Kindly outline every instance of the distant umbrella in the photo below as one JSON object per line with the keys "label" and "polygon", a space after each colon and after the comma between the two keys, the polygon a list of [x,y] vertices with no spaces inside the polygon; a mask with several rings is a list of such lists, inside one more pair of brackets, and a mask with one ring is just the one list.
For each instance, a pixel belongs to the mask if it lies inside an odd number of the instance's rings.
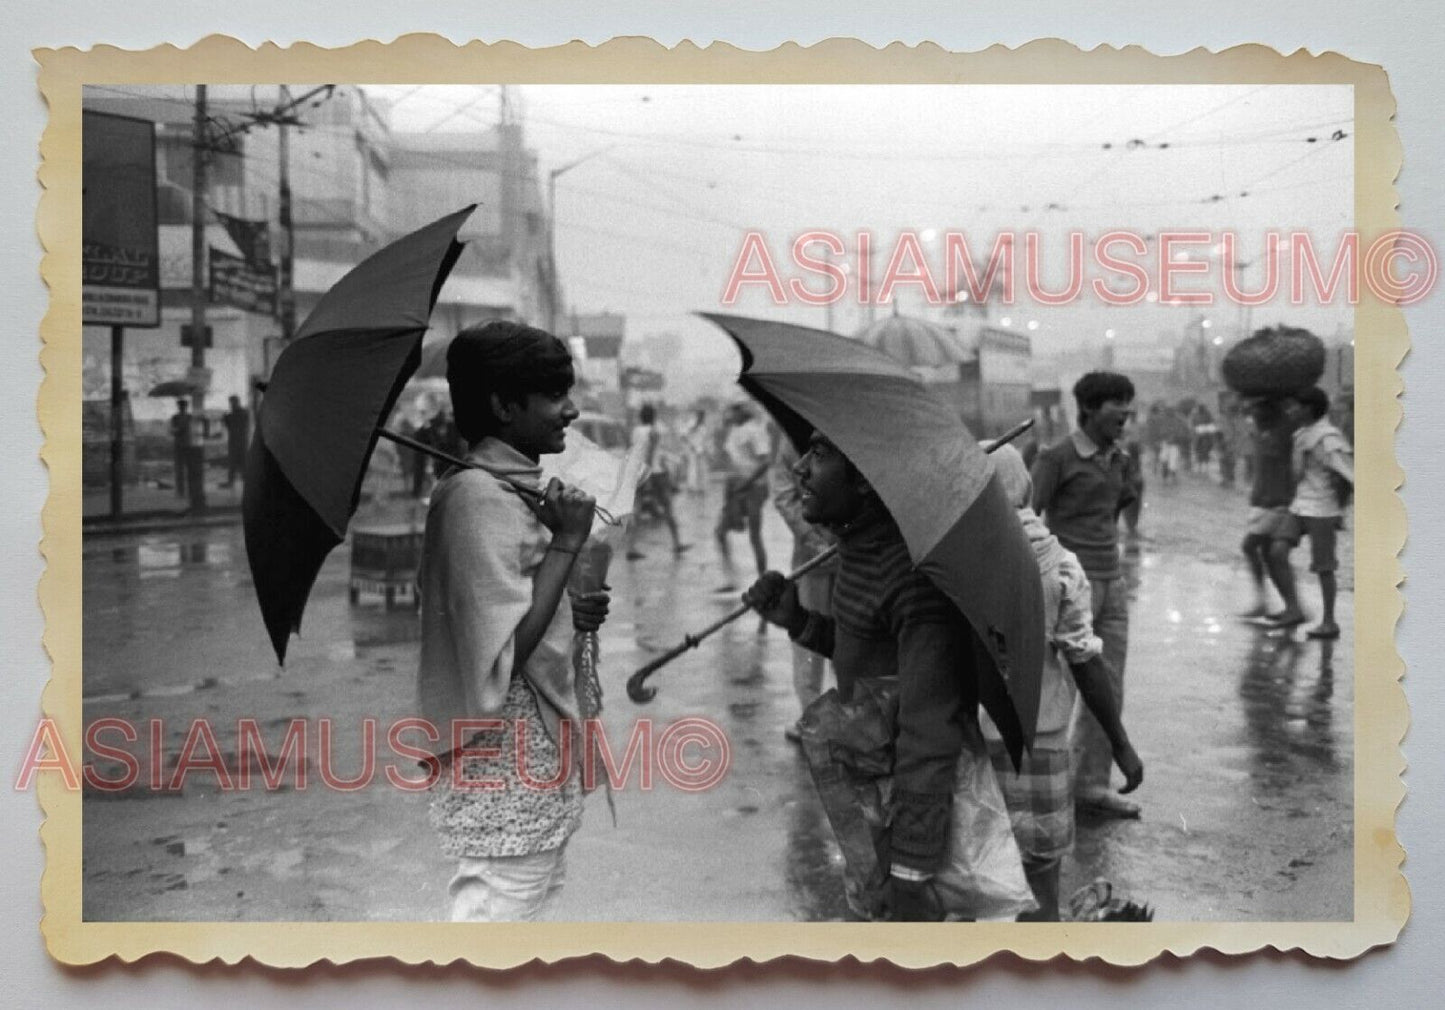
{"label": "distant umbrella", "polygon": [[946,328],[922,319],[895,314],[871,323],[857,334],[856,339],[869,346],[878,349],[909,368],[936,368],[969,360],[970,356],[959,338]]}
{"label": "distant umbrella", "polygon": [[420,359],[421,342],[438,293],[462,249],[455,237],[474,205],[424,227],[379,250],[340,279],[321,299],[275,364],[258,412],[256,431],[248,455],[242,508],[246,547],[262,616],[279,660],[284,661],[289,635],[299,630],[308,595],[326,555],[344,539],[380,429]]}
{"label": "distant umbrella", "polygon": [[199,390],[195,384],[186,380],[168,380],[158,384],[149,391],[148,396],[156,398],[177,398],[194,396]]}

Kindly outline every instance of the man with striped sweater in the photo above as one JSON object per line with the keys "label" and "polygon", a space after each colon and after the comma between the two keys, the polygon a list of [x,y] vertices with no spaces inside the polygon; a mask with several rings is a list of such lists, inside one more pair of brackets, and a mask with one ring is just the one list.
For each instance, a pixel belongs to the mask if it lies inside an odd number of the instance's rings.
{"label": "man with striped sweater", "polygon": [[832,660],[842,701],[850,700],[859,681],[869,678],[897,678],[898,701],[884,914],[895,921],[940,920],[946,911],[931,880],[947,861],[956,767],[970,731],[976,732],[977,694],[974,656],[980,647],[970,626],[945,595],[915,568],[898,527],[866,480],[832,442],[815,432],[808,451],[796,465],[803,519],[836,532],[840,546],[831,617],[800,605],[796,585],[777,572],[767,572],[743,596],[767,621],[785,628],[794,642]]}

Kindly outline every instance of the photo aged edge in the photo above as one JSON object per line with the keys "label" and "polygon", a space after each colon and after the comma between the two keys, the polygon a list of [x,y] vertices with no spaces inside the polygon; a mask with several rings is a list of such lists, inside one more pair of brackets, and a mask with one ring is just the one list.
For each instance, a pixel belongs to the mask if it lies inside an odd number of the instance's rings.
{"label": "photo aged edge", "polygon": [[[1373,876],[1366,891],[1355,893],[1355,928],[1347,929],[1348,923],[1338,927],[1326,925],[1311,930],[1309,923],[1297,923],[1278,931],[1254,924],[1231,926],[1229,942],[1225,944],[1226,949],[1253,949],[1247,945],[1269,943],[1298,946],[1327,956],[1352,956],[1352,953],[1338,953],[1346,950],[1355,953],[1376,942],[1386,942],[1398,931],[1407,914],[1408,900],[1403,889],[1403,880],[1398,876],[1398,846],[1392,839],[1388,851],[1374,852],[1362,848],[1354,855],[1360,867],[1374,866]],[[1381,769],[1372,765],[1366,759],[1370,752],[1363,744],[1372,734],[1393,732],[1391,727],[1401,727],[1398,687],[1393,677],[1383,676],[1378,679],[1356,676],[1358,694],[1357,703],[1363,706],[1361,711],[1373,708],[1387,716],[1379,726],[1365,719],[1360,738],[1351,744],[1360,763],[1359,772],[1378,784],[1384,781],[1380,774]],[[1382,444],[1377,433],[1373,434],[1381,419],[1370,414],[1388,401],[1388,398],[1371,400],[1372,390],[1362,385],[1356,394],[1360,394],[1362,435],[1368,444],[1372,438],[1376,448],[1383,444],[1388,450],[1383,454],[1367,459],[1362,450],[1360,463],[1361,484],[1359,507],[1362,514],[1372,512],[1378,519],[1382,515],[1380,493],[1390,494],[1388,484],[1370,484],[1371,479],[1380,477],[1380,466],[1389,466],[1388,430]],[[1088,951],[1102,951],[1099,955],[1119,963],[1137,963],[1148,959],[1164,948],[1155,944],[1165,944],[1177,949],[1178,939],[1145,940],[1143,949],[1153,952],[1140,954],[1141,945],[1133,942],[1116,943],[1117,934],[1099,933],[1098,948],[1089,940]],[[1355,796],[1354,823],[1357,825],[1388,825],[1393,807],[1392,795],[1395,799],[1401,794],[1398,780],[1369,796]],[[1074,956],[1086,956],[1066,946],[1059,946],[1063,941],[1054,939],[1056,935],[1061,938],[1066,934],[1048,934],[1040,945],[1025,939],[1015,941],[1013,933],[998,934],[998,939],[990,937],[976,947],[970,938],[969,951],[999,949],[991,944],[998,944],[1023,953],[1027,948],[1039,951],[1071,952]],[[1388,630],[1379,638],[1378,632],[1372,632],[1369,625],[1362,625],[1359,634],[1360,670],[1369,669],[1367,647],[1373,637],[1373,655],[1379,662],[1372,668],[1398,670],[1398,659],[1389,651]],[[1387,542],[1398,542],[1398,531],[1376,524],[1367,531],[1363,522],[1360,524],[1362,562],[1367,561],[1367,551],[1377,564],[1392,554],[1380,552]],[[920,961],[917,953],[907,953],[891,939],[878,940],[877,934],[859,933],[857,942],[860,946],[848,945],[847,950],[886,951],[882,956],[890,956],[892,953],[911,963],[937,963],[937,961]],[[751,951],[753,948],[729,946],[730,942],[722,935],[710,938],[711,943],[692,945],[690,936],[680,944],[701,959],[698,963],[716,963],[717,950]],[[1384,597],[1378,596],[1381,583],[1373,572],[1361,571],[1362,600],[1369,592],[1378,594],[1375,597],[1377,604],[1383,600],[1387,608],[1398,608],[1398,594],[1388,589]],[[428,57],[445,61],[450,57],[448,45],[428,46],[425,40],[415,40],[415,48],[409,43],[395,47],[397,53],[411,53],[412,58],[425,51]],[[1315,269],[1313,281],[1317,294],[1336,291],[1341,271],[1337,257],[1326,282],[1324,273],[1319,271],[1320,257],[1314,260]],[[1387,326],[1375,331],[1384,335],[1373,341],[1358,352],[1373,360],[1375,354],[1384,353],[1384,342],[1394,340],[1398,346],[1403,330]],[[56,795],[52,786],[45,785],[43,776],[40,791],[44,805],[51,812],[52,824],[58,826],[56,815],[61,811],[57,803],[61,798]],[[781,933],[766,928],[758,931],[762,946],[776,952],[784,949],[784,945],[768,948],[769,943],[785,944]],[[1379,313],[1396,311],[1388,306],[1360,304],[1355,328],[1358,328],[1361,313],[1379,322]],[[955,960],[961,955],[951,952],[943,953],[943,945],[936,946],[931,942],[923,944],[928,951],[921,956]],[[67,727],[72,729],[76,725],[73,714],[54,714],[56,727],[62,738]],[[56,606],[53,575],[49,576],[51,590],[47,595],[47,614],[55,615],[65,612],[65,608]],[[657,945],[649,948],[655,951],[667,950],[667,943],[662,937],[640,940],[636,949],[641,950],[655,942]],[[193,950],[196,948],[187,946],[188,941],[179,933],[173,933],[164,942],[178,944],[167,948],[179,951],[183,946]],[[1153,928],[1157,931],[1166,931],[1173,938],[1176,928],[1190,930],[1189,924],[1159,924]],[[571,942],[578,943],[580,946],[567,947],[565,942],[552,950],[584,950],[588,941],[576,934]],[[1378,87],[1384,82],[1374,78],[1367,68],[1352,68],[1363,73],[1363,80]],[[62,670],[67,661],[64,653],[57,656],[57,677],[74,677]],[[374,941],[356,936],[351,939],[359,946],[353,949],[379,949],[371,945]],[[283,953],[263,941],[261,947],[270,947],[272,956],[280,956],[283,960],[298,956],[290,951]],[[47,895],[51,898],[62,898],[55,889],[55,875],[48,876]],[[65,942],[73,952],[82,948],[75,945],[77,934],[67,932]],[[136,926],[137,929],[156,929],[155,936],[159,937],[167,934],[164,926]],[[1390,502],[1387,513],[1398,521],[1398,502]],[[1077,61],[1086,56],[1064,46],[1063,52]],[[73,902],[78,901],[78,894],[63,899],[64,907],[76,907]],[[1203,66],[1198,60],[1190,58],[1180,65]],[[202,44],[201,49],[215,45],[226,46],[214,39]],[[916,284],[926,295],[926,283],[921,276]],[[1386,695],[1393,689],[1397,698],[1387,699],[1380,693],[1383,688]],[[1330,60],[1330,71],[1339,72],[1339,63]],[[976,952],[963,955],[971,960],[984,955]],[[1384,274],[1400,287],[1399,276]],[[899,287],[899,282],[907,279],[900,273],[896,278],[894,288]],[[1185,949],[1193,949],[1199,945],[1185,940]],[[1362,908],[1360,898],[1362,893],[1368,898],[1365,906]],[[822,279],[827,271],[810,271]],[[372,935],[379,937],[386,931],[386,926],[374,927],[384,932]],[[1353,281],[1354,271],[1346,271],[1348,280]],[[1374,374],[1375,379],[1384,381],[1384,373]],[[1204,923],[1195,924],[1195,928],[1210,928]],[[475,955],[461,954],[476,963]],[[1408,253],[1391,253],[1408,259]],[[64,110],[57,112],[57,118],[64,118]],[[48,203],[53,204],[53,193],[48,195]],[[56,692],[50,692],[49,698],[56,698]],[[244,926],[238,927],[240,932],[247,932]],[[1166,932],[1151,933],[1163,937]],[[60,934],[51,934],[53,942]],[[54,240],[54,232],[49,233],[49,239]],[[1394,301],[1399,302],[1400,296],[1397,292]],[[617,49],[619,53],[628,47],[623,46]],[[109,54],[106,59],[114,59],[114,54]],[[127,59],[135,54],[122,54]],[[241,56],[232,48],[232,55]],[[1167,264],[1160,273],[1167,273]],[[566,931],[556,934],[560,939]],[[614,947],[610,942],[601,946]],[[927,272],[926,266],[921,266],[925,275]],[[1389,625],[1375,625],[1387,629]],[[502,955],[504,959],[516,955]],[[1230,278],[1225,276],[1226,287]],[[1421,275],[1417,270],[1415,280]],[[54,390],[53,381],[48,384]],[[1113,927],[1101,927],[1104,931]],[[71,666],[69,669],[76,670],[77,666]],[[1369,131],[1362,129],[1362,135]],[[47,428],[53,430],[53,423]],[[809,270],[800,263],[802,269]]]}

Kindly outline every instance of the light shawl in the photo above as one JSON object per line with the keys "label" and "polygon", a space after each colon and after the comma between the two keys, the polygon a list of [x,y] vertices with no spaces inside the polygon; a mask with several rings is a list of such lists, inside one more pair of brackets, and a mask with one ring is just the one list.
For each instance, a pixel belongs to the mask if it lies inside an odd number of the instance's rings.
{"label": "light shawl", "polygon": [[[515,632],[532,603],[534,577],[552,536],[517,493],[483,469],[458,469],[446,475],[434,489],[428,514],[421,569],[422,639],[417,698],[421,715],[440,730],[439,754],[457,747],[452,728],[456,720],[497,717],[514,673]],[[560,740],[560,722],[565,718],[580,730],[572,657],[573,629],[570,601],[564,592],[551,621],[521,672],[538,700],[546,730],[554,742]],[[466,457],[500,476],[535,484],[540,479],[540,468],[506,443],[486,437]]]}

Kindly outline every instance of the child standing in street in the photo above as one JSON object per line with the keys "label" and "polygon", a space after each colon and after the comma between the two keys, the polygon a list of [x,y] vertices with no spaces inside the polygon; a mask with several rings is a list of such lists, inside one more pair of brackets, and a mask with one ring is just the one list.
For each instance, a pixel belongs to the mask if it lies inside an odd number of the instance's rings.
{"label": "child standing in street", "polygon": [[1123,727],[1102,655],[1105,646],[1093,629],[1089,580],[1075,555],[1063,547],[1030,507],[1033,484],[1018,452],[1007,444],[994,452],[995,471],[1030,540],[1043,582],[1049,646],[1042,674],[1039,711],[1033,747],[1025,753],[1017,774],[996,730],[985,714],[981,719],[995,769],[1010,815],[1027,878],[1040,909],[1019,918],[1034,921],[1057,921],[1060,917],[1060,862],[1073,846],[1075,821],[1072,781],[1071,727],[1077,697],[1105,731],[1112,757],[1126,779],[1120,793],[1132,793],[1143,780],[1144,768]]}
{"label": "child standing in street", "polygon": [[574,630],[597,630],[606,614],[606,592],[569,597],[567,582],[592,525],[594,500],[554,478],[539,501],[516,491],[516,484],[537,485],[540,455],[563,451],[567,426],[579,415],[568,394],[574,380],[571,358],[563,342],[543,331],[510,322],[494,322],[458,333],[447,353],[447,375],[459,431],[468,444],[467,467],[444,472],[433,491],[426,526],[421,569],[422,637],[418,684],[419,712],[439,733],[430,815],[445,854],[459,862],[450,887],[452,921],[506,921],[544,918],[563,885],[565,846],[582,819],[583,794],[576,760],[582,715],[572,652]]}
{"label": "child standing in street", "polygon": [[1296,482],[1296,490],[1289,509],[1294,542],[1308,533],[1311,546],[1311,571],[1317,575],[1321,586],[1322,614],[1320,623],[1306,633],[1308,638],[1330,640],[1339,638],[1340,630],[1335,620],[1337,553],[1337,531],[1343,523],[1343,511],[1352,493],[1354,483],[1352,451],[1344,435],[1328,420],[1329,398],[1319,387],[1312,387],[1287,400],[1286,409],[1292,421],[1300,426],[1293,435],[1291,469]]}

